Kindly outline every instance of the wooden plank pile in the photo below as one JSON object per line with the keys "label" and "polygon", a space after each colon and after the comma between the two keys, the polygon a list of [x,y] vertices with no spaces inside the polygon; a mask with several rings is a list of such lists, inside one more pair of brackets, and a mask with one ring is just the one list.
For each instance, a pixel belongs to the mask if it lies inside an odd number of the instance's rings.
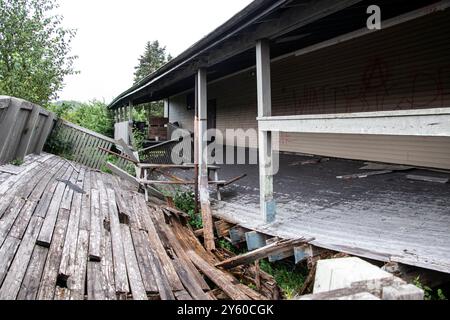
{"label": "wooden plank pile", "polygon": [[[105,174],[51,155],[27,158],[22,168],[15,173],[1,173],[0,190],[0,299],[43,300],[55,299],[60,300],[103,300],[132,299],[136,300],[159,299],[171,300],[252,299],[278,298],[276,282],[270,276],[256,270],[254,265],[236,267],[230,271],[216,266],[224,259],[231,258],[230,254],[220,250],[215,252],[207,251],[186,222],[183,214],[161,203],[149,206],[142,194],[138,193],[135,185],[118,177]],[[260,292],[255,291],[240,282],[255,283],[257,277],[259,282]],[[230,227],[223,223],[216,225],[225,230]]]}

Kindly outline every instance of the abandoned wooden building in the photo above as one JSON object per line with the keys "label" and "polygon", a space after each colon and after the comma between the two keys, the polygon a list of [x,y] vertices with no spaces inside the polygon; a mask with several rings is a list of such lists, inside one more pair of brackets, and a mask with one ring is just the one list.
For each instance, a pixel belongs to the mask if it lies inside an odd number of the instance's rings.
{"label": "abandoned wooden building", "polygon": [[[136,299],[208,300],[223,299],[248,300],[280,299],[280,289],[273,276],[261,270],[258,260],[316,263],[311,272],[327,273],[334,262],[322,263],[322,270],[316,269],[322,254],[358,271],[356,277],[318,282],[318,295],[305,295],[304,299],[358,298],[422,299],[425,292],[379,268],[395,265],[442,276],[448,281],[450,274],[450,71],[449,59],[450,1],[376,1],[382,12],[381,29],[367,28],[367,10],[372,1],[255,0],[239,13],[164,66],[118,96],[108,107],[115,117],[115,138],[107,137],[67,121],[28,101],[0,95],[0,299]],[[132,129],[142,124],[133,122],[132,108],[153,102],[164,102],[164,118],[150,117],[146,144],[142,150],[132,146]],[[203,227],[194,231],[189,224],[190,216],[176,208],[168,191],[172,185],[194,191],[203,219]],[[247,244],[248,252],[240,255],[215,245],[218,239]],[[360,270],[377,273],[377,286],[357,279]],[[55,150],[63,144],[65,153]]]}
{"label": "abandoned wooden building", "polygon": [[[313,237],[315,246],[382,261],[392,261],[450,273],[450,189],[448,184],[411,180],[411,176],[428,176],[445,182],[450,168],[450,69],[448,64],[450,20],[449,1],[378,1],[382,14],[381,30],[369,30],[366,24],[369,1],[256,1],[170,62],[117,97],[108,107],[116,113],[116,128],[124,138],[131,108],[144,103],[164,100],[167,129],[177,126],[195,135],[195,158],[200,167],[198,185],[205,191],[204,179],[207,175],[207,139],[201,139],[207,129],[216,129],[224,134],[227,129],[257,130],[257,134],[238,139],[224,139],[223,145],[260,151],[258,164],[231,165],[218,162],[209,164],[221,165],[221,177],[230,178],[239,174],[248,175],[231,188],[221,188],[220,201],[212,201],[213,215],[265,234],[284,238]],[[279,172],[274,175],[268,170],[279,157]],[[208,192],[200,192],[200,201],[210,201]]]}

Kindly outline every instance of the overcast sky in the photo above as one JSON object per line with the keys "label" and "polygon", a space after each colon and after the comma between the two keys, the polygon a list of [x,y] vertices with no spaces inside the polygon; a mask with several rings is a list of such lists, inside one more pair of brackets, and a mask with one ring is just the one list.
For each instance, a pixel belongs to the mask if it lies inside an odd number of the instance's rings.
{"label": "overcast sky", "polygon": [[138,57],[142,54],[146,42],[152,40],[159,40],[161,44],[165,45],[172,56],[176,56],[224,22],[251,2],[250,0],[101,0],[59,0],[61,5],[59,11],[64,17],[64,26],[77,29],[77,34],[72,46],[72,53],[79,56],[74,68],[82,73],[65,78],[66,87],[59,95],[59,100],[75,100],[84,102],[94,99],[104,100],[108,103],[115,97],[132,85],[134,68],[137,64]]}

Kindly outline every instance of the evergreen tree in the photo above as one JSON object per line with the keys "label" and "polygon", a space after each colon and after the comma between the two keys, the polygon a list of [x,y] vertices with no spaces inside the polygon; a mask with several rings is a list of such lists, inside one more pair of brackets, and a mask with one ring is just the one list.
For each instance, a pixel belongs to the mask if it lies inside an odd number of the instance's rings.
{"label": "evergreen tree", "polygon": [[144,54],[139,58],[139,64],[135,68],[134,78],[134,82],[136,83],[157,70],[163,65],[173,58],[166,52],[166,47],[160,46],[159,41],[150,41],[146,43]]}

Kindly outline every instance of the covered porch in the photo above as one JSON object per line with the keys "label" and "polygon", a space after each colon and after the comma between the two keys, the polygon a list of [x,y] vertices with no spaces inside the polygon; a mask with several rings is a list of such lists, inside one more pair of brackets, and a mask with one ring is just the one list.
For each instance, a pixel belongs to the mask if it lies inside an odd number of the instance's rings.
{"label": "covered porch", "polygon": [[450,173],[438,172],[415,168],[361,178],[337,179],[340,176],[369,173],[377,170],[360,170],[367,165],[363,161],[280,154],[280,171],[274,176],[273,195],[276,205],[276,220],[269,224],[261,219],[259,200],[259,170],[257,165],[224,165],[221,169],[221,176],[225,179],[233,177],[238,173],[246,173],[247,177],[233,185],[221,190],[222,201],[213,200],[213,214],[217,217],[237,223],[246,228],[282,238],[315,237],[313,244],[319,247],[385,262],[395,262],[450,273],[450,234],[450,185],[430,182],[410,180],[407,176],[416,175],[450,178]]}

